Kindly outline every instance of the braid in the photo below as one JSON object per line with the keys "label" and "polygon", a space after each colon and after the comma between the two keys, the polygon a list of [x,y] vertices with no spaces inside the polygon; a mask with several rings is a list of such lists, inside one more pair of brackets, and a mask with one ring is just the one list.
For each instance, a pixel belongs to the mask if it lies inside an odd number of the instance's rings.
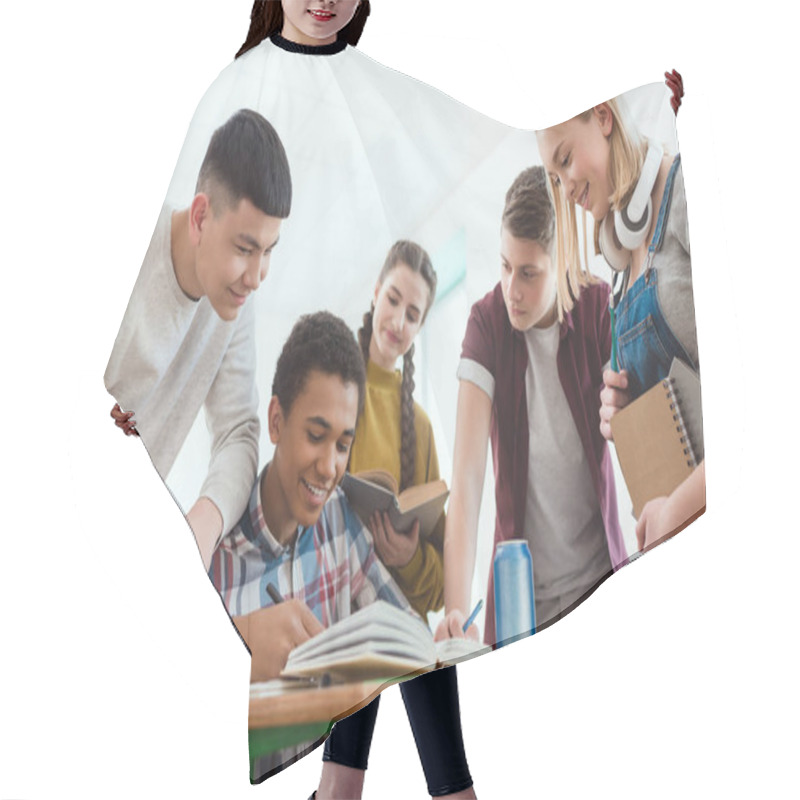
{"label": "braid", "polygon": [[403,374],[401,388],[401,480],[400,487],[401,491],[413,484],[415,468],[416,444],[415,419],[413,392],[415,387],[413,355],[415,348],[413,344],[403,357]]}
{"label": "braid", "polygon": [[[367,312],[363,315],[362,326],[357,333],[357,337],[364,363],[365,371],[369,362],[369,351],[373,328],[372,322],[373,318],[374,303]],[[352,457],[352,448],[348,459],[347,470],[350,471],[350,464]]]}
{"label": "braid", "polygon": [[374,303],[368,312],[363,315],[362,326],[357,333],[358,341],[363,355],[365,368],[369,361],[370,344],[373,331],[373,317]]}
{"label": "braid", "polygon": [[[415,386],[413,357],[415,349],[413,342],[404,356],[401,389],[401,439],[400,458],[401,466],[400,487],[401,491],[413,485],[415,476],[416,454],[415,408],[413,394]],[[400,264],[423,278],[428,290],[428,300],[422,316],[422,322],[435,299],[437,281],[437,277],[428,254],[419,244],[405,240],[399,240],[391,247],[380,273],[376,290],[376,299],[380,288],[389,273]],[[364,315],[362,328],[357,332],[366,365],[369,360],[369,350],[373,332],[374,303],[368,313]],[[362,0],[362,6],[367,5],[366,0]]]}

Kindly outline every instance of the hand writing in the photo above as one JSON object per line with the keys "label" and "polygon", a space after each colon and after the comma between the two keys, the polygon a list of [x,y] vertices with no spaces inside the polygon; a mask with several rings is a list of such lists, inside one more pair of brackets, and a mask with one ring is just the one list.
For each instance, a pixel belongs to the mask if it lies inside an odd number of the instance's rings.
{"label": "hand writing", "polygon": [[251,652],[252,657],[251,670],[251,681],[263,681],[277,677],[285,666],[290,652],[305,641],[323,631],[322,625],[305,604],[298,600],[292,599],[279,604],[263,608],[241,617],[235,617],[234,621]]}
{"label": "hand writing", "polygon": [[480,641],[480,634],[478,628],[474,623],[470,625],[466,632],[463,631],[463,626],[467,618],[459,609],[454,609],[447,613],[443,620],[438,624],[433,640],[438,641],[450,638],[468,638],[476,641]]}

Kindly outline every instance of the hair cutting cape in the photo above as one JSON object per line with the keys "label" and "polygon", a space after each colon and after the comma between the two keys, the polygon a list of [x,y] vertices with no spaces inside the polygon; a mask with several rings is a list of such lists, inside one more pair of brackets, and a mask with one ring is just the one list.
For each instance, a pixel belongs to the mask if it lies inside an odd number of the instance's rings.
{"label": "hair cutting cape", "polygon": [[[327,55],[290,51],[277,39],[266,40],[227,67],[202,98],[192,121],[165,200],[165,209],[187,208],[193,200],[198,172],[212,133],[241,108],[255,109],[275,127],[284,145],[291,169],[293,192],[291,215],[284,223],[266,281],[247,303],[253,305],[258,411],[261,420],[258,471],[270,460],[272,447],[266,434],[266,413],[277,355],[299,315],[323,309],[336,313],[355,330],[370,303],[377,276],[389,247],[399,238],[417,241],[429,252],[438,275],[438,294],[417,340],[417,397],[431,419],[444,476],[451,476],[459,364],[470,308],[494,289],[500,276],[499,237],[506,190],[523,169],[542,162],[534,132],[514,129],[471,110],[433,88],[376,63],[352,47]],[[263,780],[320,744],[334,722],[388,685],[389,675],[377,680],[319,688],[288,689],[286,683],[252,686],[250,719],[251,781]],[[487,600],[476,621],[488,640],[482,654],[496,646],[493,595],[489,585],[496,539],[509,538],[496,523],[494,482],[490,476],[482,501],[471,602]],[[200,411],[164,481],[185,512],[192,506],[206,480],[211,440]],[[633,90],[618,98],[640,133],[672,155],[679,153],[668,90],[660,83]],[[609,545],[611,572],[624,565],[637,550],[631,497],[611,446],[617,496],[608,499],[621,524],[620,544],[614,553]],[[139,374],[122,356],[106,386],[126,410],[141,411],[130,403]],[[593,258],[592,219],[587,217],[590,269],[610,284],[612,272],[601,256]],[[123,326],[134,331],[143,324],[132,302]],[[156,447],[139,415],[141,437],[148,451]],[[583,386],[594,402],[602,385]],[[434,629],[441,614],[432,614],[429,622]],[[495,476],[502,477],[501,465],[494,461]],[[579,237],[585,236],[578,211]]]}

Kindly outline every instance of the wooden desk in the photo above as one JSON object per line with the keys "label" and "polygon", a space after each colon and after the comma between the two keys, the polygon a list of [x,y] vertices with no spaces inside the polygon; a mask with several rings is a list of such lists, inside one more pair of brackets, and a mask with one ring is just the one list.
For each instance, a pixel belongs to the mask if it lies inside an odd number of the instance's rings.
{"label": "wooden desk", "polygon": [[334,685],[322,688],[293,689],[277,695],[251,698],[249,706],[248,729],[274,728],[315,722],[337,720],[364,706],[379,693],[384,686],[383,682]]}

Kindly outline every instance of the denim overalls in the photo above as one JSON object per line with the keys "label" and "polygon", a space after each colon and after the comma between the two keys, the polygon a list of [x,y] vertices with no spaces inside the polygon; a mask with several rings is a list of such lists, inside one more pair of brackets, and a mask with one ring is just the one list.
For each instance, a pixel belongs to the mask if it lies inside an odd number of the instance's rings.
{"label": "denim overalls", "polygon": [[[646,258],[644,272],[625,293],[616,308],[616,333],[618,341],[618,367],[628,371],[630,398],[635,399],[667,376],[674,357],[678,357],[694,370],[698,371],[698,365],[693,361],[672,331],[663,314],[658,299],[658,272],[654,264],[656,254],[661,248],[670,208],[674,177],[680,162],[680,155],[676,155],[668,175],[655,230]],[[623,280],[623,291],[630,272],[626,271]]]}

